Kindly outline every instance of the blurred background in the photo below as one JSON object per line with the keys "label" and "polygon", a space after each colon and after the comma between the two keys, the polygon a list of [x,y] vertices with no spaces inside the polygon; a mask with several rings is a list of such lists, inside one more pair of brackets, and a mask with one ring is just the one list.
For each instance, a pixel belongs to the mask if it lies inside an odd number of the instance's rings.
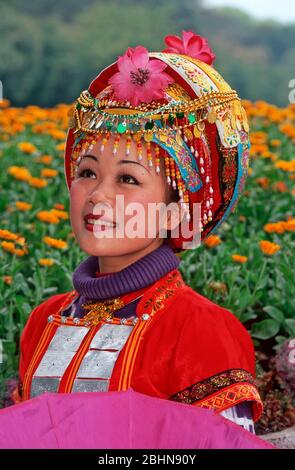
{"label": "blurred background", "polygon": [[241,0],[112,0],[107,1],[97,0],[31,0],[27,2],[20,0],[5,1],[1,1],[0,29],[1,33],[0,54],[0,78],[3,84],[4,96],[15,106],[36,104],[47,107],[63,102],[72,102],[99,70],[116,59],[128,46],[143,45],[150,50],[160,50],[164,48],[163,37],[168,34],[180,34],[182,29],[191,29],[207,38],[217,57],[215,67],[244,99],[263,100],[283,107],[288,101],[288,83],[295,75],[295,8],[293,0],[272,1],[262,0],[245,2]]}
{"label": "blurred background", "polygon": [[295,341],[295,314],[294,303],[295,281],[295,219],[294,215],[295,179],[295,4],[294,0],[168,0],[83,0],[0,0],[0,82],[3,86],[3,101],[0,95],[0,409],[18,402],[17,392],[20,335],[32,310],[50,296],[72,290],[72,273],[85,257],[72,232],[69,214],[69,196],[64,177],[64,147],[68,125],[68,112],[71,104],[103,68],[116,60],[127,48],[141,44],[151,51],[162,51],[165,47],[163,38],[167,35],[181,35],[182,30],[191,30],[207,39],[216,56],[214,67],[241,97],[250,122],[250,165],[245,188],[234,212],[202,246],[181,255],[180,271],[186,283],[196,291],[229,310],[240,320],[250,333],[255,347],[257,380],[264,407],[263,417],[255,424],[256,434],[267,436],[282,447],[295,447],[295,365],[290,363],[290,340]]}

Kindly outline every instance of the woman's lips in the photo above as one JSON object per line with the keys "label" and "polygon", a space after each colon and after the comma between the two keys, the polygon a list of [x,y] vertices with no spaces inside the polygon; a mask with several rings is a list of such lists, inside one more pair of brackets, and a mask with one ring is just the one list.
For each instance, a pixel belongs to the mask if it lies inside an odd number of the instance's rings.
{"label": "woman's lips", "polygon": [[86,229],[93,232],[93,231],[97,232],[102,231],[106,231],[114,228],[117,224],[109,220],[102,219],[101,216],[88,215],[84,217],[84,220]]}

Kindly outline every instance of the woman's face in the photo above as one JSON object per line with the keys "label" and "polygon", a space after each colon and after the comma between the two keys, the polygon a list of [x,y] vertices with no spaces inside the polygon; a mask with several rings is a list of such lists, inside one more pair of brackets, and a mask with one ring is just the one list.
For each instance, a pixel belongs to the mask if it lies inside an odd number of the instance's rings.
{"label": "woman's face", "polygon": [[[162,203],[162,210],[169,202],[172,191],[166,181],[163,158],[160,158],[160,174],[156,173],[153,157],[153,166],[149,168],[145,145],[142,145],[142,159],[138,161],[136,145],[132,139],[129,156],[126,156],[126,145],[125,138],[121,137],[116,155],[112,154],[114,139],[113,135],[105,146],[104,151],[100,153],[101,141],[97,142],[91,151],[87,151],[83,154],[80,162],[76,168],[76,175],[72,183],[70,193],[71,206],[70,211],[72,228],[76,238],[82,250],[93,256],[120,256],[143,251],[151,251],[163,243],[163,239],[159,233],[161,227],[172,228],[164,222],[165,217],[155,210],[155,204]],[[107,219],[110,223],[104,224],[103,219]],[[152,216],[153,212],[158,215]]]}

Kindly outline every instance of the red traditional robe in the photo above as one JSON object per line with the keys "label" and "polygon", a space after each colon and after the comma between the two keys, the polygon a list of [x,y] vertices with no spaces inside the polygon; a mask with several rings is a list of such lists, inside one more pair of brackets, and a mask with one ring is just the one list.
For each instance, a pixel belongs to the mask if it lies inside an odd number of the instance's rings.
{"label": "red traditional robe", "polygon": [[222,411],[244,401],[252,402],[254,422],[258,419],[262,411],[262,404],[255,382],[255,359],[253,343],[248,332],[236,317],[229,311],[196,292],[184,283],[180,271],[176,269],[164,276],[147,289],[137,307],[137,321],[114,319],[108,322],[100,321],[96,326],[85,326],[79,319],[62,317],[62,312],[79,293],[74,291],[53,296],[35,308],[29,317],[21,336],[21,354],[19,372],[22,385],[22,401],[46,391],[66,392],[85,391],[110,391],[131,389],[149,395]]}

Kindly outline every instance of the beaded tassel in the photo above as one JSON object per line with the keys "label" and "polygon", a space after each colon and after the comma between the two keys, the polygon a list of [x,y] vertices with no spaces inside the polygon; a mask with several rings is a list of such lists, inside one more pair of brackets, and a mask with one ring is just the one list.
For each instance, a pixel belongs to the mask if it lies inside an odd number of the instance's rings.
{"label": "beaded tassel", "polygon": [[172,185],[173,189],[175,189],[177,188],[175,180],[175,163],[173,157],[169,157],[170,167],[170,172],[172,180]]}
{"label": "beaded tassel", "polygon": [[113,149],[112,153],[114,154],[112,155],[116,155],[118,148],[120,140],[120,136],[119,134],[117,135],[116,136],[114,140]]}
{"label": "beaded tassel", "polygon": [[152,157],[152,153],[151,142],[146,142],[146,147],[148,163],[148,166],[151,167],[153,166]]}
{"label": "beaded tassel", "polygon": [[105,144],[106,145],[110,137],[110,133],[106,133],[102,140],[102,144],[100,148],[100,151],[102,154],[105,148]]}
{"label": "beaded tassel", "polygon": [[137,143],[137,154],[139,162],[141,159],[142,161],[142,144],[140,140]]}
{"label": "beaded tassel", "polygon": [[158,146],[159,145],[155,145],[155,157],[156,173],[159,174],[160,172],[160,150]]}
{"label": "beaded tassel", "polygon": [[170,170],[169,157],[165,151],[165,170],[166,178],[168,185],[171,185]]}
{"label": "beaded tassel", "polygon": [[214,202],[213,195],[214,191],[210,181],[212,179],[211,170],[211,159],[206,139],[203,135],[202,139],[203,143],[203,149],[206,161],[206,176],[205,180],[206,186],[206,195],[205,200],[206,208],[208,212],[208,221],[209,223],[212,219],[212,214],[211,205],[212,207]]}
{"label": "beaded tassel", "polygon": [[126,139],[126,156],[129,156],[130,153],[131,141],[132,140],[130,136],[127,136]]}

